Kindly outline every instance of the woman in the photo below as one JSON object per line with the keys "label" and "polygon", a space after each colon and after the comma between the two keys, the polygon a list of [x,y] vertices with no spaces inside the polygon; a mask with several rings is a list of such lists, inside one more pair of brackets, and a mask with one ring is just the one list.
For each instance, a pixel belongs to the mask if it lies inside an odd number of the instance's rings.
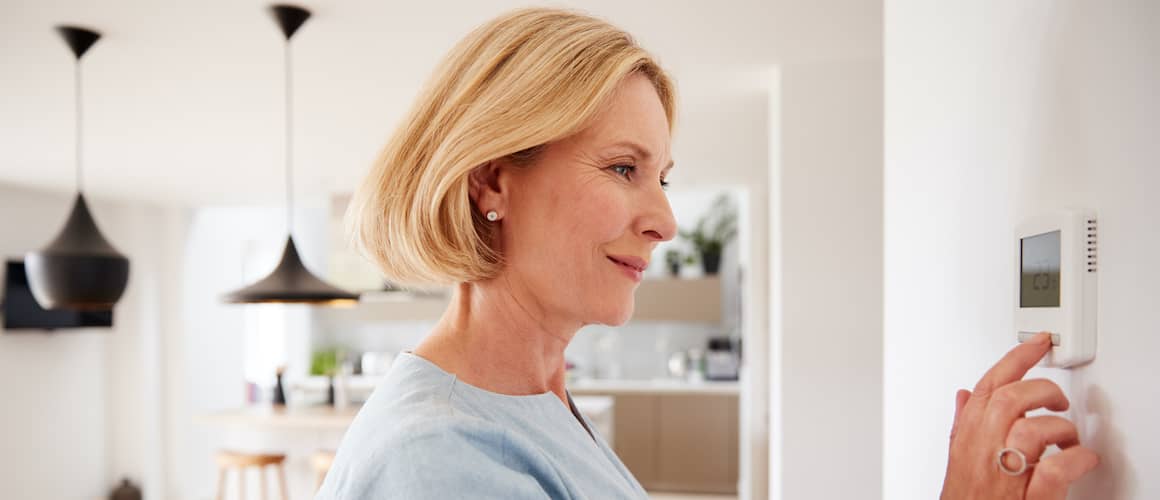
{"label": "woman", "polygon": [[[627,34],[602,21],[564,10],[530,9],[507,14],[477,29],[452,50],[352,201],[348,220],[358,246],[394,281],[412,285],[455,284],[454,300],[432,332],[414,351],[401,355],[348,431],[318,498],[332,499],[534,499],[644,499],[646,493],[571,400],[565,387],[565,348],[579,328],[589,324],[623,325],[633,313],[633,295],[654,248],[678,231],[665,194],[675,105],[671,78]],[[1065,408],[1068,401],[1053,383],[1018,380],[1049,348],[1041,338],[1014,349],[985,376],[974,393],[960,392],[944,498],[1064,498],[1068,484],[1096,463],[1093,453],[1076,445],[1075,426],[1057,417],[1021,418],[1034,407]],[[1049,442],[1068,448],[1015,477],[1002,474],[995,458],[999,449],[1013,448],[1001,457],[1006,467],[1017,467],[1018,456],[1038,457]]]}

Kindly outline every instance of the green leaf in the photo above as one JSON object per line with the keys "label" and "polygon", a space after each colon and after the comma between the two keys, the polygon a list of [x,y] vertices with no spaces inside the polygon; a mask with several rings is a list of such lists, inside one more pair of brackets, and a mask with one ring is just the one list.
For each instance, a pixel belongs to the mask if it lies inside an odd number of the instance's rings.
{"label": "green leaf", "polygon": [[315,351],[312,355],[310,373],[311,375],[332,376],[337,373],[338,359],[338,350],[334,348]]}

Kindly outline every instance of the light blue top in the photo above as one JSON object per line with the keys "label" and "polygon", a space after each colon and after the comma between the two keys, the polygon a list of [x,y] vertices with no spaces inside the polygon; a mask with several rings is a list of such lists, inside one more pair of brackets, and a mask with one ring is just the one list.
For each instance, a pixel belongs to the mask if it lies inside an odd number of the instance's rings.
{"label": "light blue top", "polygon": [[535,499],[648,499],[647,494],[603,439],[593,429],[593,425],[574,408],[569,408],[552,392],[526,396],[503,395],[466,384],[434,364],[412,353],[401,353],[355,419],[343,438],[334,462],[316,498],[320,500],[391,499],[499,499],[510,500]]}

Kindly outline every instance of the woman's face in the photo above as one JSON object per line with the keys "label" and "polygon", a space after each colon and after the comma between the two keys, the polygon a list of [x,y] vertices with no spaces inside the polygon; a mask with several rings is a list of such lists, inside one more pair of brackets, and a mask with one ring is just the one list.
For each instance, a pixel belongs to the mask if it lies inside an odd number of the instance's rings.
{"label": "woman's face", "polygon": [[669,126],[662,104],[650,80],[641,74],[628,77],[586,129],[569,138],[547,145],[529,167],[509,169],[500,238],[507,265],[502,274],[519,293],[522,307],[533,306],[544,319],[566,323],[619,325],[627,321],[633,313],[635,290],[657,244],[673,238],[678,229],[662,183],[672,165]]}

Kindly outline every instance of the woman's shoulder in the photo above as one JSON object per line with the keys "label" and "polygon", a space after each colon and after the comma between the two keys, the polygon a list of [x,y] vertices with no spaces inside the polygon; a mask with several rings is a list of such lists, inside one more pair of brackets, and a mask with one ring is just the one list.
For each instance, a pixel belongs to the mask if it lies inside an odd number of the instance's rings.
{"label": "woman's shoulder", "polygon": [[[346,434],[359,441],[383,443],[414,438],[423,432],[460,427],[477,427],[481,425],[474,417],[454,411],[451,400],[455,379],[437,370],[432,370],[413,356],[401,355],[388,374],[380,381],[370,397],[364,404]],[[343,447],[352,439],[344,438]]]}
{"label": "woman's shoulder", "polygon": [[514,439],[503,425],[455,409],[451,402],[454,383],[415,366],[405,365],[393,369],[381,383],[347,431],[318,499],[389,498],[423,499],[428,498],[560,498],[550,492],[563,492],[560,477],[541,452],[521,439]]}
{"label": "woman's shoulder", "polygon": [[508,431],[500,426],[477,417],[452,412],[448,413],[421,413],[395,421],[393,425],[368,426],[345,437],[317,499],[443,499],[448,498],[523,499],[566,498],[562,479],[552,465],[536,450],[529,449],[510,439]]}

